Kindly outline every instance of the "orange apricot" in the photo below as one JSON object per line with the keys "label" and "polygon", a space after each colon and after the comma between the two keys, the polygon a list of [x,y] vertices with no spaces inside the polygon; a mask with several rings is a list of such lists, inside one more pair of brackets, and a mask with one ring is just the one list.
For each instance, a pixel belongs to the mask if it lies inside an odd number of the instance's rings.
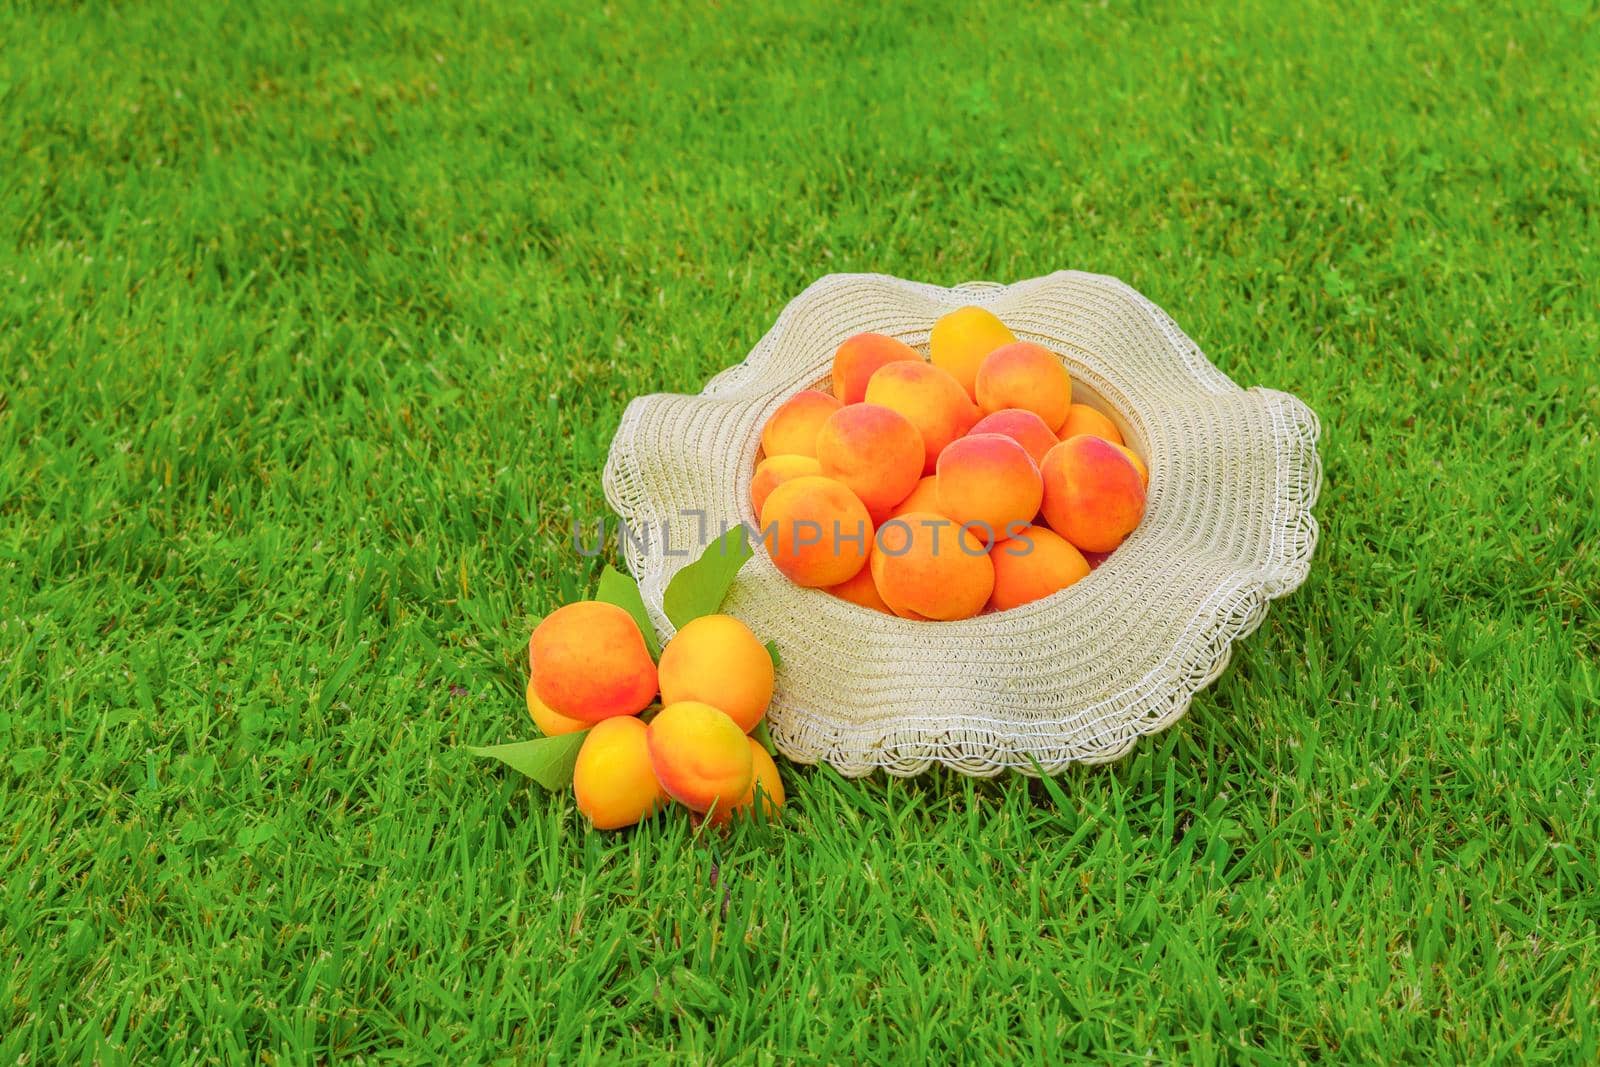
{"label": "orange apricot", "polygon": [[863,567],[854,577],[827,590],[832,595],[866,608],[886,614],[894,614],[878,591],[871,572],[869,555],[869,565]]}
{"label": "orange apricot", "polygon": [[998,433],[1012,438],[1022,445],[1036,464],[1041,463],[1045,454],[1058,442],[1057,436],[1035,412],[1018,408],[1009,408],[997,411],[979,420],[969,432],[969,437],[987,433]]}
{"label": "orange apricot", "polygon": [[667,796],[654,770],[648,742],[648,727],[640,720],[631,716],[606,719],[592,727],[582,743],[573,771],[573,788],[578,808],[597,829],[612,830],[632,825],[650,816],[666,802]]}
{"label": "orange apricot", "polygon": [[821,474],[821,468],[817,459],[807,456],[785,454],[768,457],[758,464],[751,483],[751,497],[754,512],[758,517],[766,498],[776,486],[795,477]]}
{"label": "orange apricot", "polygon": [[1130,448],[1124,444],[1115,445],[1133,464],[1140,475],[1142,484],[1147,488],[1149,481],[1149,470],[1144,461]]}
{"label": "orange apricot", "polygon": [[1116,547],[1139,523],[1145,506],[1144,488],[1136,468],[1116,446],[1098,436],[1077,435],[1062,442],[1047,455],[1042,470],[1044,486],[1043,517],[1051,528],[1083,552],[1108,552]]}
{"label": "orange apricot", "polygon": [[809,587],[835,586],[854,576],[865,565],[874,527],[867,510],[853,492],[838,481],[820,476],[804,476],[782,483],[767,497],[760,518],[762,538],[776,567],[798,585]]}
{"label": "orange apricot", "polygon": [[1099,437],[1114,444],[1122,444],[1124,440],[1120,432],[1112,421],[1098,410],[1081,403],[1075,403],[1070,406],[1066,419],[1058,428],[1058,437],[1063,441],[1078,435],[1087,434]]}
{"label": "orange apricot", "polygon": [[933,473],[939,453],[952,441],[964,435],[978,419],[979,413],[959,383],[946,372],[928,363],[903,361],[887,364],[874,373],[867,386],[865,401],[892,409],[907,418],[921,435],[924,447],[923,475]]}
{"label": "orange apricot", "polygon": [[975,393],[980,408],[987,414],[1013,408],[1033,411],[1054,432],[1066,419],[1071,402],[1072,388],[1070,376],[1059,358],[1047,348],[1030,342],[1017,342],[999,347],[982,361],[976,378]]}
{"label": "orange apricot", "polygon": [[986,541],[941,514],[913,512],[888,520],[880,530],[871,559],[871,570],[878,590],[895,615],[913,619],[953,620],[970,617],[983,609],[994,588],[994,569]]}
{"label": "orange apricot", "polygon": [[659,670],[662,704],[696,701],[708,704],[724,712],[747,732],[757,725],[771,701],[775,682],[774,664],[767,649],[742,621],[731,616],[718,614],[699,617],[685,624],[668,642],[661,655]]}
{"label": "orange apricot", "polygon": [[1041,526],[1033,525],[1019,532],[1016,537],[997,543],[990,553],[995,572],[995,584],[988,606],[994,610],[1003,611],[1047,596],[1074,583],[1090,573],[1089,565],[1077,548],[1061,536]]}
{"label": "orange apricot", "polygon": [[737,815],[746,815],[755,813],[758,796],[761,800],[760,810],[766,819],[775,821],[779,816],[779,811],[786,799],[784,788],[777,767],[770,754],[751,737],[749,741],[752,748],[752,782],[750,788],[741,799],[724,808],[720,806],[711,813],[710,818],[713,823],[722,824],[729,822]]}
{"label": "orange apricot", "polygon": [[970,398],[976,398],[975,385],[979,369],[984,359],[997,348],[1016,341],[1016,337],[999,319],[985,309],[969,306],[954,310],[941,317],[933,326],[930,339],[930,357],[933,364],[945,370],[955,378]]}
{"label": "orange apricot", "polygon": [[613,716],[635,715],[653,701],[657,691],[657,672],[637,623],[628,612],[612,604],[596,601],[579,601],[556,609],[537,626],[530,640],[530,663],[538,696],[553,712],[591,724]]}
{"label": "orange apricot", "polygon": [[937,476],[930,474],[921,478],[911,494],[895,507],[893,515],[899,515],[914,511],[940,512],[937,496]]}
{"label": "orange apricot", "polygon": [[533,721],[544,736],[551,737],[577,732],[589,728],[589,723],[562,715],[549,708],[538,696],[534,680],[530,675],[526,693],[526,701],[528,710]]}
{"label": "orange apricot", "polygon": [[1011,536],[1012,529],[1027,526],[1038,513],[1044,493],[1039,469],[1022,445],[1012,438],[998,433],[966,436],[952,443],[939,457],[937,476],[939,512],[964,525],[973,524],[975,531],[989,543]]}
{"label": "orange apricot", "polygon": [[666,705],[648,725],[649,756],[656,775],[668,795],[698,813],[735,803],[744,797],[753,782],[753,763],[749,739],[732,718],[711,705],[695,701],[683,701]]}
{"label": "orange apricot", "polygon": [[833,363],[832,376],[833,395],[846,405],[860,403],[864,398],[867,382],[875,371],[885,364],[900,361],[923,361],[922,355],[913,348],[894,338],[878,333],[861,333],[846,339],[836,351]]}
{"label": "orange apricot", "polygon": [[827,418],[842,406],[839,400],[827,393],[816,390],[806,390],[795,394],[783,402],[768,419],[762,431],[762,447],[768,457],[780,455],[798,455],[816,457],[815,443],[818,432]]}
{"label": "orange apricot", "polygon": [[845,406],[828,418],[817,435],[817,456],[823,476],[835,479],[851,490],[875,519],[885,518],[891,509],[911,493],[922,474],[924,447],[920,433],[902,414],[871,402]]}

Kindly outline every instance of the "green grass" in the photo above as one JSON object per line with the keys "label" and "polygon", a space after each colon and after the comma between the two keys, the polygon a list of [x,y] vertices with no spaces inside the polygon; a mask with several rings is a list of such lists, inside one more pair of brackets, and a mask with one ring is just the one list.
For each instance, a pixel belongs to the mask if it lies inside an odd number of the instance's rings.
{"label": "green grass", "polygon": [[[1600,17],[1590,5],[1180,4],[652,5],[350,3],[23,5],[0,16],[0,1055],[4,1063],[542,1059],[805,1060],[1574,1061],[1600,1056],[1600,548]],[[1052,780],[844,780],[826,768],[785,767],[792,800],[784,827],[698,835],[678,816],[615,837],[586,833],[569,797],[545,795],[457,747],[528,736],[520,692],[530,620],[587,589],[599,566],[572,551],[568,523],[602,513],[599,470],[623,404],[644,391],[688,391],[745,353],[790,298],[824,272],[877,271],[942,283],[1026,278],[1066,266],[1121,276],[1167,309],[1234,380],[1294,391],[1322,415],[1326,472],[1317,563],[1181,723],[1115,764]]]}

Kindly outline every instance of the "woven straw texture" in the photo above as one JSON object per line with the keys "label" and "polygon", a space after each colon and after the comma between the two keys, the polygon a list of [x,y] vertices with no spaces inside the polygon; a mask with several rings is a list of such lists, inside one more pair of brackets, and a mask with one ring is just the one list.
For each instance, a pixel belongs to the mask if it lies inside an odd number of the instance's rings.
{"label": "woven straw texture", "polygon": [[950,623],[894,619],[789,582],[757,543],[725,606],[781,649],[783,664],[768,723],[777,748],[792,761],[829,763],[845,775],[916,774],[938,763],[967,774],[1057,773],[1072,763],[1111,761],[1185,713],[1193,694],[1221,674],[1234,641],[1259,626],[1270,600],[1294,590],[1306,576],[1319,532],[1311,511],[1321,483],[1316,415],[1292,395],[1234,384],[1152,303],[1114,278],[1064,271],[1008,286],[974,282],[948,289],[876,275],[825,276],[791,302],[744,362],[717,375],[698,396],[652,395],[631,402],[615,435],[605,471],[605,493],[631,533],[620,541],[661,634],[672,632],[661,608],[665,586],[709,536],[740,523],[756,528],[748,493],[764,421],[788,395],[827,381],[836,346],[863,330],[891,334],[926,353],[932,323],[945,312],[968,303],[987,307],[1023,339],[1043,344],[1062,357],[1074,380],[1075,398],[1109,414],[1150,468],[1147,510],[1140,527],[1097,570],[1068,589],[1018,609]]}

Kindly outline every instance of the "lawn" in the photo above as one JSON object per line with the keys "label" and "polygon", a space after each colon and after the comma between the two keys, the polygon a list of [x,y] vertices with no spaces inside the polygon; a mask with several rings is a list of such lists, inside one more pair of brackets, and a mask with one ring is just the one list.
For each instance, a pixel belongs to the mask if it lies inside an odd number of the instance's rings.
{"label": "lawn", "polygon": [[[0,1062],[695,1061],[1594,1062],[1600,1055],[1600,443],[1600,16],[1591,5],[1205,4],[402,4],[21,4],[0,20]],[[532,620],[590,588],[601,564],[574,551],[569,524],[605,514],[599,474],[621,409],[638,393],[690,390],[746,353],[789,299],[822,273],[871,270],[940,283],[1022,279],[1067,267],[1120,276],[1163,306],[1235,381],[1295,392],[1321,415],[1326,478],[1316,565],[1178,724],[1118,762],[1049,780],[845,779],[825,767],[784,766],[791,799],[782,827],[696,833],[681,815],[613,836],[587,832],[573,804],[459,748],[531,736],[521,697]]]}

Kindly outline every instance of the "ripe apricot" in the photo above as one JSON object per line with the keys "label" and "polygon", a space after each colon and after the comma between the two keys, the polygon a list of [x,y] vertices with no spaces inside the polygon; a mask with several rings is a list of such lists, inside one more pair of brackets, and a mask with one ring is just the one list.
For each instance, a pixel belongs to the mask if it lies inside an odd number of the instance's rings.
{"label": "ripe apricot", "polygon": [[755,727],[771,702],[775,679],[774,664],[766,648],[742,621],[729,615],[702,616],[685,624],[664,647],[658,667],[663,705],[695,700],[719,708],[747,732]]}
{"label": "ripe apricot", "polygon": [[970,399],[976,399],[975,384],[981,362],[994,350],[1018,339],[996,316],[984,309],[968,305],[941,316],[932,329],[930,340],[930,357],[933,364],[947,371],[957,380]]}
{"label": "ripe apricot", "polygon": [[534,722],[543,735],[551,737],[580,731],[588,728],[590,724],[580,720],[561,715],[551,709],[538,697],[534,680],[531,676],[526,691],[526,701],[529,713]]}
{"label": "ripe apricot", "polygon": [[976,533],[989,543],[1009,536],[1013,527],[1027,526],[1038,513],[1044,491],[1039,469],[1020,443],[999,433],[966,436],[952,443],[939,457],[937,476],[939,512],[962,524],[974,524]]}
{"label": "ripe apricot", "polygon": [[736,815],[754,814],[758,795],[761,801],[761,810],[766,819],[773,820],[779,818],[779,811],[786,799],[781,777],[773,759],[759,743],[750,737],[749,742],[752,747],[752,782],[750,788],[741,799],[725,808],[719,806],[710,814],[711,821],[718,824],[730,822]]}
{"label": "ripe apricot", "polygon": [[833,363],[832,376],[833,395],[846,405],[860,403],[864,398],[867,382],[875,371],[885,364],[898,361],[923,361],[921,354],[897,339],[879,333],[861,333],[846,339],[836,351]]}
{"label": "ripe apricot", "polygon": [[854,577],[827,590],[832,595],[872,610],[887,614],[894,614],[878,591],[871,572],[869,555],[869,564],[863,567]]}
{"label": "ripe apricot", "polygon": [[998,433],[1012,438],[1022,445],[1036,464],[1041,463],[1045,454],[1059,442],[1057,436],[1035,412],[1018,408],[1009,408],[997,411],[980,419],[969,432],[969,437],[987,433]]}
{"label": "ripe apricot", "polygon": [[990,553],[995,572],[995,582],[988,606],[994,610],[1003,611],[1047,596],[1074,583],[1090,573],[1090,567],[1079,550],[1059,535],[1042,526],[1034,525],[1020,531],[1016,537],[996,544]]}
{"label": "ripe apricot", "polygon": [[648,728],[641,720],[631,717],[617,717],[595,724],[584,739],[574,766],[573,787],[578,808],[598,829],[609,830],[630,826],[650,816],[666,802],[667,796],[654,771],[648,743]]}
{"label": "ripe apricot", "polygon": [[845,406],[828,418],[817,435],[817,456],[822,475],[837,480],[853,492],[875,520],[886,517],[892,508],[910,494],[921,477],[925,451],[920,433],[905,417],[893,410],[869,402]]}
{"label": "ripe apricot", "polygon": [[754,512],[758,517],[766,498],[776,486],[795,477],[821,474],[821,468],[818,460],[812,457],[787,454],[768,457],[758,464],[751,483],[751,497]]}
{"label": "ripe apricot", "polygon": [[1141,458],[1131,449],[1124,444],[1115,445],[1133,464],[1140,475],[1142,484],[1147,488],[1149,481],[1149,471],[1147,466]]}
{"label": "ripe apricot", "polygon": [[909,495],[894,508],[893,515],[900,515],[911,511],[940,512],[937,494],[937,475],[927,475],[920,479],[917,485]]}
{"label": "ripe apricot", "polygon": [[1136,527],[1144,511],[1145,493],[1137,469],[1115,445],[1094,435],[1076,435],[1056,446],[1046,457],[1042,471],[1044,486],[1043,515],[1049,526],[1083,552],[1110,552]]}
{"label": "ripe apricot", "polygon": [[1072,394],[1071,378],[1061,361],[1048,348],[1028,342],[1016,342],[999,347],[982,361],[976,378],[975,389],[978,404],[986,415],[1014,407],[1032,411],[1053,431],[1059,428],[1067,416]]}
{"label": "ripe apricot", "polygon": [[983,609],[994,588],[994,569],[986,542],[945,516],[926,512],[911,512],[885,522],[871,557],[871,569],[878,591],[895,614],[912,619],[954,620],[970,617]]}
{"label": "ripe apricot", "polygon": [[921,435],[924,447],[923,474],[933,473],[940,452],[952,441],[964,435],[978,419],[979,412],[959,383],[942,369],[926,363],[901,361],[887,364],[874,373],[867,386],[865,401],[892,409],[907,418]]}
{"label": "ripe apricot", "polygon": [[1098,410],[1081,403],[1075,403],[1070,406],[1066,419],[1058,429],[1058,437],[1063,441],[1078,435],[1087,434],[1099,437],[1114,444],[1123,444],[1124,440],[1120,432],[1112,421]]}
{"label": "ripe apricot", "polygon": [[804,390],[785,400],[770,416],[762,431],[762,446],[766,456],[789,455],[816,456],[815,445],[817,434],[825,420],[842,406],[838,399],[818,390]]}
{"label": "ripe apricot", "polygon": [[591,724],[613,716],[635,715],[653,701],[657,691],[657,673],[637,624],[628,612],[612,604],[596,601],[579,601],[556,609],[537,626],[530,640],[530,663],[538,697],[552,710],[564,716]]}
{"label": "ripe apricot", "polygon": [[647,733],[651,764],[664,790],[674,799],[699,812],[736,803],[752,787],[753,765],[749,739],[734,720],[713,706],[697,701],[682,701],[666,705],[649,724]]}
{"label": "ripe apricot", "polygon": [[780,484],[766,499],[760,518],[762,537],[775,566],[799,586],[824,587],[838,585],[854,576],[865,565],[874,527],[864,505],[846,486],[835,480],[819,476],[802,476]]}

